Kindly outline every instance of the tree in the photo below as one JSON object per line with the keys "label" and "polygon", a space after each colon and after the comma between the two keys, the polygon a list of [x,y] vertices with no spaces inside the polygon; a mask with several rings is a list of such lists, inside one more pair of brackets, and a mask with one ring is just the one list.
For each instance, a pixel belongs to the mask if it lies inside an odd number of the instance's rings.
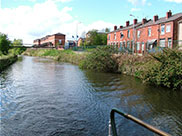
{"label": "tree", "polygon": [[86,43],[86,45],[106,45],[107,43],[107,34],[105,33],[99,33],[98,30],[91,30],[93,31],[89,31],[87,34]]}
{"label": "tree", "polygon": [[109,33],[107,32],[110,32],[110,30],[111,29],[107,28],[106,27],[105,32]]}
{"label": "tree", "polygon": [[14,39],[13,43],[11,44],[14,46],[22,46],[23,44],[23,40],[21,39]]}
{"label": "tree", "polygon": [[8,54],[9,46],[11,43],[7,36],[7,35],[0,33],[0,50],[4,55]]}

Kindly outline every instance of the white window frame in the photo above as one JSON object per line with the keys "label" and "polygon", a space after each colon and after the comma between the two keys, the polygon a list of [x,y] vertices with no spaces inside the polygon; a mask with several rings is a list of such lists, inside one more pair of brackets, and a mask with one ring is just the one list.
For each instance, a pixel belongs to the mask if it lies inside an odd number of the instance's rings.
{"label": "white window frame", "polygon": [[127,33],[127,38],[130,38],[130,30],[128,30]]}
{"label": "white window frame", "polygon": [[164,35],[165,33],[165,24],[162,24],[161,27],[161,35]]}
{"label": "white window frame", "polygon": [[[149,29],[148,27],[148,36],[150,37],[152,32],[150,27]],[[149,32],[149,30],[150,30],[150,31]]]}
{"label": "white window frame", "polygon": [[114,34],[114,40],[116,40],[116,31]]}
{"label": "white window frame", "polygon": [[160,45],[160,47],[166,47],[165,44],[166,40],[165,42],[165,39],[160,39],[160,43],[159,41]]}
{"label": "white window frame", "polygon": [[137,42],[137,51],[140,51],[140,42]]}
{"label": "white window frame", "polygon": [[[123,32],[120,32],[120,39],[123,39],[124,36]],[[123,37],[121,37],[121,33],[123,36]]]}
{"label": "white window frame", "polygon": [[[172,48],[172,38],[168,38],[168,48]],[[169,40],[170,40],[170,41],[169,42]]]}
{"label": "white window frame", "polygon": [[166,33],[172,32],[171,31],[171,25],[170,24],[166,26]]}
{"label": "white window frame", "polygon": [[139,29],[137,32],[137,37],[140,38],[141,31]]}

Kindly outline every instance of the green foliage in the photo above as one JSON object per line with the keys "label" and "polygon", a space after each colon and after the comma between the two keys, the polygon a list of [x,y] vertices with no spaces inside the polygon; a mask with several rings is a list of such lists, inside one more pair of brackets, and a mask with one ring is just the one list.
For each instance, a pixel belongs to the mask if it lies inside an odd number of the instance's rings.
{"label": "green foliage", "polygon": [[14,39],[13,43],[12,41],[12,46],[22,46],[23,44],[23,40],[21,39]]}
{"label": "green foliage", "polygon": [[11,42],[9,40],[7,36],[7,35],[0,33],[0,51],[3,52],[1,53],[5,55],[8,54],[9,46]]}
{"label": "green foliage", "polygon": [[116,61],[112,56],[113,56],[113,54],[118,52],[117,48],[115,48],[112,46],[100,46],[98,47],[91,52],[86,56],[85,60],[83,60],[80,64],[80,68],[87,69],[96,70],[94,71],[111,72],[117,72],[118,66],[118,65]]}
{"label": "green foliage", "polygon": [[16,55],[8,54],[10,55],[5,55],[0,57],[0,73],[6,68],[18,60],[18,57]]}
{"label": "green foliage", "polygon": [[163,52],[163,53],[154,54],[152,55],[153,57],[157,62],[152,64],[154,65],[146,72],[144,77],[145,81],[148,81],[153,84],[160,85],[164,86],[169,88],[178,89],[182,86],[182,52],[178,50],[165,49]]}
{"label": "green foliage", "polygon": [[89,31],[88,34],[88,35],[84,44],[85,45],[90,45],[88,46],[95,45],[106,45],[107,43],[107,34],[103,33],[100,33],[96,30],[91,30],[93,31]]}

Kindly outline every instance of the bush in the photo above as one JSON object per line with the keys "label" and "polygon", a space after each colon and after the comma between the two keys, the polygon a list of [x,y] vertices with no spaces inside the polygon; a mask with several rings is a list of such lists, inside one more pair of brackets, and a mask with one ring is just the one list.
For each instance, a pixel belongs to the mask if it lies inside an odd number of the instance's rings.
{"label": "bush", "polygon": [[0,33],[0,50],[4,55],[8,54],[9,46],[11,42],[9,40],[7,36],[7,35]]}
{"label": "bush", "polygon": [[178,89],[182,86],[182,52],[178,50],[166,49],[162,51],[164,52],[162,53],[154,54],[152,55],[153,57],[156,61],[150,69],[147,70],[149,71],[145,73],[144,78],[145,81],[148,81],[153,84],[160,85],[164,86],[169,88]]}
{"label": "bush", "polygon": [[112,46],[100,46],[98,47],[89,53],[86,57],[80,64],[80,68],[85,69],[90,69],[95,71],[110,72],[116,72],[118,69],[118,65],[116,61],[117,60],[113,58],[113,54],[117,53],[118,51],[118,49]]}

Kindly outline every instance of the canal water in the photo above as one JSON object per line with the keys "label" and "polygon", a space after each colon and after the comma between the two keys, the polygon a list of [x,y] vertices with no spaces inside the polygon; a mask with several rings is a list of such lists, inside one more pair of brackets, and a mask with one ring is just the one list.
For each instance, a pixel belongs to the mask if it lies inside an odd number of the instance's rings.
{"label": "canal water", "polygon": [[[172,91],[167,89],[144,85],[139,80],[129,76],[124,76],[117,74],[99,73],[80,70],[77,66],[71,64],[54,62],[52,60],[34,57],[23,57],[23,59],[15,63],[0,75],[0,136],[108,136],[108,129],[109,115],[112,108],[116,108],[125,112],[133,115],[146,122],[175,136],[179,136],[182,135],[182,93],[179,91]],[[118,134],[122,136],[152,136],[154,134],[130,121],[126,120],[119,116],[116,116],[117,122]]]}

